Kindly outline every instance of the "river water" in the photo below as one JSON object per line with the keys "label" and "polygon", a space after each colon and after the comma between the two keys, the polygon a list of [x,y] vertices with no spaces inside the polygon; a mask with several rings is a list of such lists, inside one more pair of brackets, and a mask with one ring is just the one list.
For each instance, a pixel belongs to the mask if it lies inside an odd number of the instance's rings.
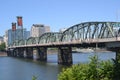
{"label": "river water", "polygon": [[[58,65],[57,62],[57,54],[50,54],[46,57],[48,57],[46,64],[45,62],[43,62],[27,59],[23,59],[11,57],[5,57],[1,56],[0,59],[0,80],[32,80],[32,76],[37,76],[37,80],[57,80],[57,77],[58,75],[61,71],[63,67],[64,67],[66,66]],[[89,62],[89,57],[97,53],[72,53],[74,54],[72,54],[73,56],[73,64],[82,63]],[[98,55],[100,60],[108,60],[112,58],[115,58],[115,53],[111,52],[100,52],[102,53],[98,53],[96,54]]]}

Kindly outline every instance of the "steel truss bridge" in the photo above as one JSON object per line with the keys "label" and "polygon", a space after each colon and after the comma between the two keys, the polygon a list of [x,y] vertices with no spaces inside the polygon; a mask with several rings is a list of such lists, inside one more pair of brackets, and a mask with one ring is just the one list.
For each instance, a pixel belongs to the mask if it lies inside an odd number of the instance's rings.
{"label": "steel truss bridge", "polygon": [[[98,44],[98,47],[102,47],[113,48],[120,47],[120,39],[119,35],[120,29],[119,30],[120,26],[120,22],[85,22],[83,23],[77,24],[70,27],[68,29],[61,33],[57,32],[53,32],[45,33],[39,37],[31,37],[26,40],[19,40],[19,41],[17,40],[12,43],[14,44],[9,45],[8,49],[14,49],[16,50],[22,48],[28,48],[45,47],[58,47],[62,49],[61,47],[74,47],[72,46],[81,47],[95,47],[96,44]],[[67,49],[70,50],[70,49],[71,48]],[[60,51],[62,52],[61,49]]]}

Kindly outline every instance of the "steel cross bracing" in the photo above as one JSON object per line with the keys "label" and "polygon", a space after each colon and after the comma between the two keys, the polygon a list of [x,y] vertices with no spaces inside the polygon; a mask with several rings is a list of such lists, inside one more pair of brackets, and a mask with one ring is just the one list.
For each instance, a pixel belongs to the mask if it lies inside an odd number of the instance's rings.
{"label": "steel cross bracing", "polygon": [[22,40],[16,41],[11,45],[14,46],[27,45],[37,44],[41,44],[55,42],[59,42],[61,38],[62,34],[63,33],[54,32],[56,33],[50,32],[49,33],[45,33],[39,37],[31,37],[26,40]]}
{"label": "steel cross bracing", "polygon": [[54,42],[59,42],[61,38],[62,33],[57,33],[59,32],[51,33],[53,32],[49,33],[46,33],[39,37],[38,44],[41,44]]}
{"label": "steel cross bracing", "polygon": [[17,46],[26,45],[39,44],[43,44],[57,42],[70,42],[78,40],[76,41],[82,41],[86,40],[88,41],[92,39],[99,39],[110,38],[118,36],[120,29],[119,30],[120,24],[120,22],[84,22],[86,23],[81,23],[73,26],[69,28],[65,31],[62,33],[55,32],[55,33],[53,32],[45,33],[39,37],[30,37],[29,39],[25,40],[21,40],[17,41],[17,40],[11,45],[9,46]]}
{"label": "steel cross bracing", "polygon": [[75,25],[69,28],[65,31],[64,30],[63,34],[61,38],[61,41],[65,42],[66,41],[79,40],[94,39],[100,38],[98,39],[103,38],[108,38],[116,36],[115,35],[114,24],[118,23],[116,22],[85,22],[87,23],[83,23]]}

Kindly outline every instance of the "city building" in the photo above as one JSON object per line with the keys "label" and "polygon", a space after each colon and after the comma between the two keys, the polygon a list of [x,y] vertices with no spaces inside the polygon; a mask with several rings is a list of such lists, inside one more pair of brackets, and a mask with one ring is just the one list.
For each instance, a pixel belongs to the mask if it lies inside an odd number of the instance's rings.
{"label": "city building", "polygon": [[8,31],[5,31],[5,34],[3,38],[4,38],[4,41],[7,48],[8,46]]}
{"label": "city building", "polygon": [[4,42],[3,38],[4,37],[0,36],[0,44]]}
{"label": "city building", "polygon": [[38,37],[47,32],[50,32],[50,27],[48,26],[46,26],[42,24],[33,24],[31,28],[31,37]]}
{"label": "city building", "polygon": [[[29,38],[30,36],[30,31],[28,31],[24,28],[25,29],[20,30],[22,29],[17,29],[14,31],[11,29],[7,30],[5,33],[4,40],[6,44],[7,47],[12,44],[13,44],[14,41],[24,39],[24,40]],[[20,31],[24,32],[22,33],[24,34],[20,34]]]}
{"label": "city building", "polygon": [[25,27],[24,29],[23,26],[22,16],[17,16],[17,24],[16,22],[12,22],[12,28],[6,31],[4,37],[4,43],[5,41],[7,48],[10,44],[11,46],[15,41],[24,40],[28,39],[30,36],[30,31],[27,31]]}
{"label": "city building", "polygon": [[45,32],[50,32],[50,26],[45,26]]}
{"label": "city building", "polygon": [[30,36],[30,31],[23,31],[25,32],[24,35],[24,39],[28,39]]}
{"label": "city building", "polygon": [[10,30],[5,31],[5,35],[4,40],[5,38],[6,47],[9,47],[7,46],[11,44],[13,39],[12,38],[12,29],[8,29]]}

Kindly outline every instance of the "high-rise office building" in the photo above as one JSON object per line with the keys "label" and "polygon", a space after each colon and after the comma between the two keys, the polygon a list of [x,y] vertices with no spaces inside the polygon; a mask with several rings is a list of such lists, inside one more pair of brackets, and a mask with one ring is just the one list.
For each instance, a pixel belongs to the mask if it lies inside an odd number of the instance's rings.
{"label": "high-rise office building", "polygon": [[12,28],[6,31],[4,37],[4,41],[5,39],[6,46],[12,45],[13,43],[13,42],[21,40],[25,40],[29,38],[30,36],[30,31],[26,31],[26,28],[23,28],[23,25],[22,16],[17,16],[17,24],[16,22],[12,22]]}
{"label": "high-rise office building", "polygon": [[42,24],[33,24],[31,28],[31,37],[38,37],[47,32],[50,32],[50,27],[49,26],[45,26]]}
{"label": "high-rise office building", "polygon": [[[5,40],[6,46],[12,45],[10,44],[13,44],[14,41],[23,39],[24,40],[28,39],[30,36],[30,31],[27,31],[24,27],[23,31],[23,35],[17,35],[17,33],[18,33],[20,29],[16,29],[14,32],[12,29],[7,30],[5,33],[5,37],[6,41]],[[24,38],[19,38],[19,37],[23,37]]]}
{"label": "high-rise office building", "polygon": [[28,39],[30,36],[30,31],[24,31],[24,36],[25,38],[23,39]]}
{"label": "high-rise office building", "polygon": [[7,43],[8,46],[12,44],[14,40],[13,41],[12,34],[12,29],[10,29],[6,31],[6,34],[8,38],[8,45]]}

